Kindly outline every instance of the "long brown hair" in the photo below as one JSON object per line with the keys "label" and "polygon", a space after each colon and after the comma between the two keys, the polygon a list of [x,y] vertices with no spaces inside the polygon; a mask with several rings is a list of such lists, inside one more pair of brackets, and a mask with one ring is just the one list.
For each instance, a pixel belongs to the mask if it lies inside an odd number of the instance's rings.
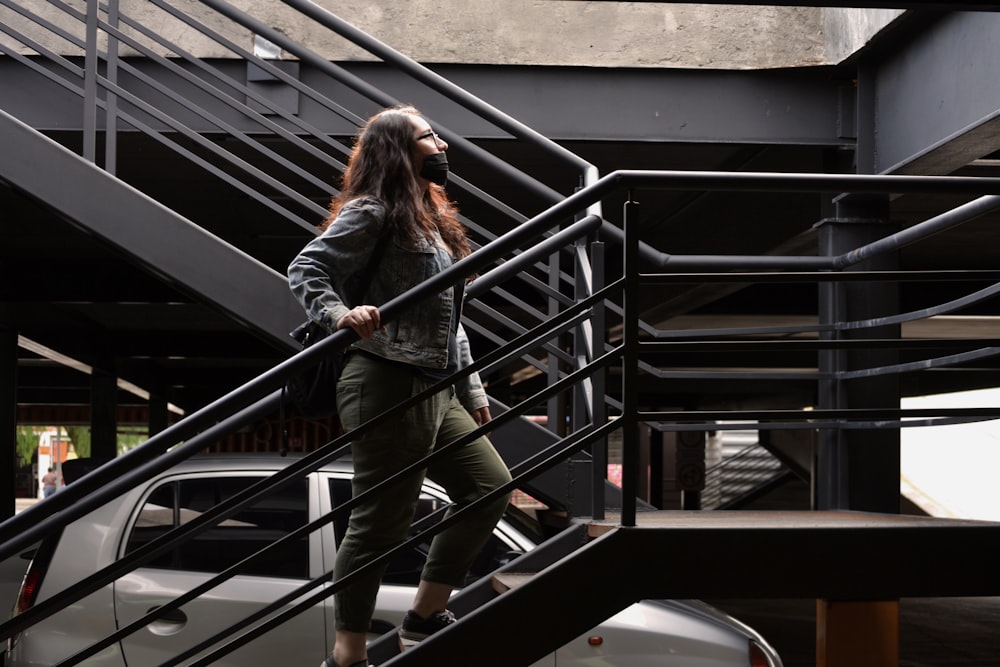
{"label": "long brown hair", "polygon": [[414,128],[410,118],[420,113],[412,106],[399,106],[386,109],[371,117],[359,132],[342,178],[341,192],[331,200],[328,216],[322,228],[332,223],[345,203],[362,196],[371,196],[381,201],[386,209],[386,219],[390,232],[402,238],[416,240],[420,237],[431,238],[436,227],[450,252],[457,259],[469,254],[470,246],[463,226],[458,219],[457,207],[448,198],[443,187],[433,183],[425,190],[417,175],[418,169],[414,162],[413,134]]}

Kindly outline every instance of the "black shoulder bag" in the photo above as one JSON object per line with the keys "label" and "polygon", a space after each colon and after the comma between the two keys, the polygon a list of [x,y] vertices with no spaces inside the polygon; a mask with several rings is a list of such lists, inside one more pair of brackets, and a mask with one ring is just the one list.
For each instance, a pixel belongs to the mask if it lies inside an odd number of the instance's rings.
{"label": "black shoulder bag", "polygon": [[[308,368],[288,379],[284,389],[302,415],[309,419],[318,419],[337,416],[336,386],[342,371],[346,352],[346,348],[338,348],[316,365]],[[291,337],[307,348],[328,337],[332,333],[316,321],[308,320],[290,332]],[[361,299],[373,277],[374,272],[385,249],[389,234],[385,234],[379,241],[363,273],[359,277],[357,292]]]}

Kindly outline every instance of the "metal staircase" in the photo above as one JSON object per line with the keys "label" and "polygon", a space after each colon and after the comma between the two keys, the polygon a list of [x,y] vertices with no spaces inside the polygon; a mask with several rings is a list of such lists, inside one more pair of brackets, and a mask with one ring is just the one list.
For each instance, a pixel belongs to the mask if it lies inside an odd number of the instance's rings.
{"label": "metal staircase", "polygon": [[[894,193],[940,190],[996,195],[1000,184],[957,178],[620,171],[599,179],[593,166],[311,3],[289,0],[282,4],[391,63],[423,85],[536,148],[559,157],[579,188],[562,194],[442,127],[435,128],[461,154],[475,158],[546,203],[538,209],[521,211],[460,177],[453,180],[478,249],[469,259],[381,308],[388,319],[406,303],[477,273],[468,290],[467,327],[484,345],[473,368],[501,385],[525,370],[540,379],[495,408],[493,436],[516,476],[514,484],[571,515],[564,532],[507,568],[537,576],[500,596],[484,581],[456,596],[456,610],[469,612],[457,627],[398,657],[385,640],[372,649],[381,664],[447,664],[444,655],[486,643],[500,618],[532,618],[516,647],[497,647],[477,665],[529,664],[601,619],[644,597],[998,595],[1000,579],[992,572],[1000,526],[965,522],[901,521],[889,516],[848,513],[742,516],[737,513],[659,514],[637,496],[639,424],[655,421],[671,433],[748,429],[804,431],[881,430],[960,419],[997,418],[996,411],[906,411],[889,407],[859,407],[836,400],[838,387],[874,369],[815,362],[816,356],[893,345],[905,358],[874,370],[890,375],[993,358],[1000,350],[991,339],[922,341],[852,338],[851,333],[929,316],[925,309],[793,326],[679,331],[643,321],[640,287],[671,290],[690,284],[818,285],[833,292],[848,285],[951,280],[995,281],[997,276],[872,270],[860,263],[912,238],[940,232],[937,221],[854,248],[822,255],[669,256],[641,242],[636,190]],[[340,169],[348,137],[366,112],[350,111],[334,99],[347,99],[368,111],[396,99],[224,1],[204,0],[226,27],[220,30],[159,0],[149,3],[228,52],[228,60],[210,61],[193,57],[115,4],[90,3],[87,15],[56,0],[48,6],[64,15],[58,22],[12,0],[0,1],[32,25],[58,35],[83,55],[72,58],[53,52],[18,25],[3,30],[25,48],[2,47],[6,55],[82,107],[81,158],[6,113],[0,114],[0,135],[11,149],[0,156],[0,180],[112,247],[116,253],[270,348],[259,357],[274,364],[212,401],[193,401],[186,417],[134,451],[96,470],[48,501],[0,525],[0,556],[5,556],[223,436],[278,410],[283,379],[350,338],[345,331],[294,357],[286,334],[302,316],[285,289],[281,261],[310,234],[334,188],[318,174]],[[795,409],[667,409],[649,397],[651,383],[693,380],[752,391],[756,383],[810,384],[809,398],[835,397]],[[199,208],[182,192],[117,176],[131,151],[151,149],[211,181],[223,205]],[[191,538],[267,489],[343,454],[351,433],[323,444],[273,479],[175,531],[168,539]],[[64,606],[152,556],[144,551],[81,583],[58,600]],[[622,487],[607,484],[607,438],[622,432]],[[279,61],[257,55],[226,35],[250,33],[293,57]],[[999,289],[994,284],[928,310],[940,315],[989,299]],[[778,350],[808,357],[801,368],[785,369],[755,361]],[[4,637],[58,608],[55,603],[0,625]],[[603,220],[601,205],[608,198],[625,204],[623,229]],[[692,371],[676,358],[687,353],[727,360]],[[737,550],[752,580],[717,564]],[[556,628],[540,621],[557,616],[568,598],[576,612]],[[596,576],[602,595],[579,595],[579,580]],[[542,411],[556,427],[544,431],[522,417]],[[910,564],[909,554],[930,544],[935,558]],[[871,569],[874,559],[908,564],[906,570]],[[209,664],[225,643],[190,664]],[[777,555],[791,553],[799,564],[790,570]],[[71,187],[50,177],[64,173]]]}
{"label": "metal staircase", "polygon": [[[152,199],[0,110],[0,131],[4,137],[6,149],[0,158],[0,178],[14,188],[21,190],[92,235],[113,246],[120,255],[141,266],[171,268],[163,278],[180,289],[196,295],[209,306],[291,350],[292,345],[287,333],[301,318],[301,307],[290,298],[285,277]],[[237,275],[239,281],[220,280],[219,275]],[[268,309],[260,309],[261,300],[271,305]],[[61,174],[60,180],[46,177],[54,173]]]}

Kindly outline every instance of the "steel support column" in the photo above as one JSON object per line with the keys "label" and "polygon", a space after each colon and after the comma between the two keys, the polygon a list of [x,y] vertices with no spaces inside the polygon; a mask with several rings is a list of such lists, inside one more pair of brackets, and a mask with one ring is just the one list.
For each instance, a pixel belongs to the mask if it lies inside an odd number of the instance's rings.
{"label": "steel support column", "polygon": [[111,460],[117,456],[117,378],[112,374],[95,367],[91,377],[91,458],[102,461]]}
{"label": "steel support column", "polygon": [[[894,514],[899,512],[900,441],[898,429],[826,429],[819,432],[816,471],[814,477],[814,504],[819,510],[846,509]],[[897,600],[860,602],[822,599],[817,602],[817,667],[898,667],[899,609]],[[819,387],[820,408],[899,408],[899,383],[896,375],[874,375],[848,380],[840,379],[843,372],[894,365],[899,354],[891,348],[852,351],[827,351],[820,354],[820,370],[828,377]],[[887,197],[841,195],[836,202],[836,218],[825,221],[820,229],[820,254],[833,257],[880,239],[895,231],[888,224],[888,201]],[[820,311],[822,324],[858,322],[898,312],[898,286],[891,283],[840,283],[820,285]],[[899,324],[888,327],[840,330],[832,336],[856,339],[899,338]],[[897,253],[884,253],[856,265],[857,270],[897,270]]]}
{"label": "steel support column", "polygon": [[[822,510],[841,509],[895,513],[899,510],[899,432],[895,429],[840,429],[822,431],[819,436],[818,464],[814,494],[815,507]],[[851,351],[830,351],[820,354],[820,369],[828,378],[821,386],[819,394],[820,409],[855,408],[899,408],[899,381],[895,375],[874,375],[845,381],[839,378],[839,373],[888,366],[895,363],[898,355],[894,349],[883,349]],[[872,242],[894,231],[886,222],[888,201],[884,198],[843,196],[837,205],[838,217],[824,222],[820,232],[821,255],[837,255]],[[823,324],[857,322],[898,312],[898,286],[892,283],[841,282],[820,285],[821,320]],[[844,330],[832,335],[856,339],[899,338],[899,325],[888,327]],[[894,270],[898,268],[895,253],[884,253],[855,266],[859,270]]]}
{"label": "steel support column", "polygon": [[0,459],[6,463],[0,469],[7,472],[0,474],[0,520],[5,520],[15,515],[16,469],[14,464],[17,456],[16,445],[17,410],[16,399],[18,347],[18,334],[14,329],[0,326],[0,429],[9,435],[0,438]]}
{"label": "steel support column", "polygon": [[151,395],[149,401],[148,434],[152,436],[166,429],[169,425],[169,406],[166,398],[156,395]]}

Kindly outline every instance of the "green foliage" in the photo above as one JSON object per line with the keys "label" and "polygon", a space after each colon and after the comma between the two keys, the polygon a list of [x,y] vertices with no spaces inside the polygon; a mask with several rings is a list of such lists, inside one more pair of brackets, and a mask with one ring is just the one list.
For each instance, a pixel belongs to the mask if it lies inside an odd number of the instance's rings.
{"label": "green foliage", "polygon": [[74,451],[79,458],[89,458],[91,453],[91,433],[89,427],[77,426],[67,426],[65,428],[69,438],[74,445]]}
{"label": "green foliage", "polygon": [[149,439],[148,433],[143,432],[139,433],[127,432],[119,432],[117,435],[117,447],[119,455],[124,454]]}
{"label": "green foliage", "polygon": [[[39,444],[40,434],[53,427],[45,426],[19,425],[16,429],[16,452],[18,465],[26,465],[30,464]],[[84,426],[64,426],[66,438],[73,443],[74,451],[79,458],[89,458],[91,454],[91,433],[89,428]],[[120,432],[117,437],[117,449],[119,455],[125,453],[148,439],[148,435],[143,432]]]}
{"label": "green foliage", "polygon": [[38,445],[38,436],[35,427],[27,426],[18,426],[16,430],[16,452],[19,465],[29,465],[33,455]]}

